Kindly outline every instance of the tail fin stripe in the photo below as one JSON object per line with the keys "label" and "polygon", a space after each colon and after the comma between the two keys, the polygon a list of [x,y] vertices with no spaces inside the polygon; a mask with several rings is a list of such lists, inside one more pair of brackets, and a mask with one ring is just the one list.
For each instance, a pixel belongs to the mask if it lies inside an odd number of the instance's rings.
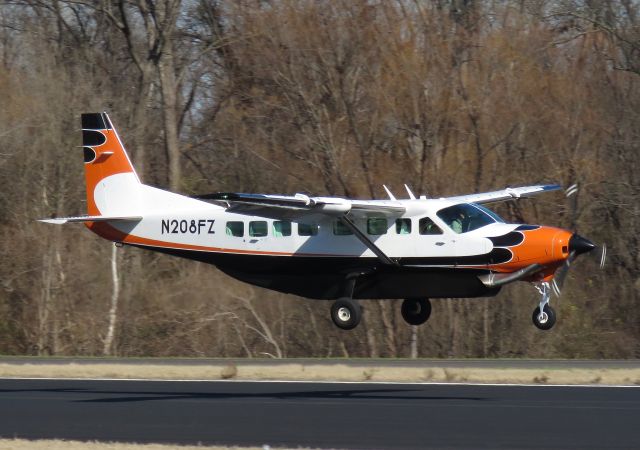
{"label": "tail fin stripe", "polygon": [[82,145],[86,147],[94,147],[102,145],[106,143],[107,139],[105,135],[99,131],[95,130],[90,130],[82,129]]}
{"label": "tail fin stripe", "polygon": [[94,130],[98,130],[111,129],[111,125],[108,120],[105,120],[103,113],[86,113],[81,116],[82,129]]}
{"label": "tail fin stripe", "polygon": [[85,163],[89,163],[93,162],[96,158],[96,153],[92,148],[88,147],[83,147],[83,151],[84,161]]}

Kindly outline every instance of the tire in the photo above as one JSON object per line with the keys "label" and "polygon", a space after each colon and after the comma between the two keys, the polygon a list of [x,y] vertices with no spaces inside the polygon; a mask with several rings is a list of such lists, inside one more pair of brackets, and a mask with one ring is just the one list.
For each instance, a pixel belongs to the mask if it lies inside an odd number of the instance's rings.
{"label": "tire", "polygon": [[411,325],[420,325],[426,322],[430,317],[432,308],[429,299],[405,299],[402,304],[401,309],[402,316],[407,323]]}
{"label": "tire", "polygon": [[331,307],[331,318],[336,326],[344,330],[350,330],[355,328],[359,323],[361,319],[361,309],[359,304],[354,300],[346,298],[342,298],[335,301]]}
{"label": "tire", "polygon": [[541,322],[538,317],[540,313],[540,309],[538,306],[534,311],[532,317],[532,321],[537,328],[541,330],[549,330],[555,325],[556,321],[556,315],[554,310],[550,305],[545,305],[544,310],[547,316],[547,320]]}

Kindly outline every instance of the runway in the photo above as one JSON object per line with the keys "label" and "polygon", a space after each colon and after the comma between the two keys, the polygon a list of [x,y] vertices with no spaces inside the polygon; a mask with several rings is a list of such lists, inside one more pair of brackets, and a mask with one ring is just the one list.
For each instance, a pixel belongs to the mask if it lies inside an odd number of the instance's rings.
{"label": "runway", "polygon": [[217,382],[78,380],[35,380],[1,379],[0,384],[0,436],[7,438],[59,438],[79,440],[273,446],[328,448],[374,448],[379,449],[442,448],[640,448],[640,388],[605,387],[503,386],[455,385],[254,382]]}

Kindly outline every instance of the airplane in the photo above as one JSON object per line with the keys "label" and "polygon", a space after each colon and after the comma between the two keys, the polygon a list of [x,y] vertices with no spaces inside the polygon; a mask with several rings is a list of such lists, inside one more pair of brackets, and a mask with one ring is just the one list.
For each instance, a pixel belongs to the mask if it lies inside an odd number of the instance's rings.
{"label": "airplane", "polygon": [[[516,187],[490,192],[442,198],[416,197],[405,184],[409,199],[397,199],[385,185],[388,200],[362,200],[324,196],[223,193],[186,196],[142,184],[107,113],[85,113],[81,117],[88,216],[40,219],[47,224],[84,223],[89,230],[119,246],[127,245],[212,264],[230,276],[256,286],[313,299],[332,300],[331,317],[336,326],[344,330],[355,329],[361,319],[360,299],[402,299],[401,314],[409,325],[422,325],[431,315],[431,298],[467,298],[496,296],[504,285],[518,281],[531,282],[539,292],[540,298],[532,315],[533,325],[542,330],[550,330],[556,322],[556,314],[550,303],[552,289],[558,296],[569,266],[577,256],[595,249],[595,244],[571,231],[547,226],[508,223],[484,205],[497,202],[515,200],[561,189],[557,184]],[[602,265],[606,254],[604,245],[600,250]]]}

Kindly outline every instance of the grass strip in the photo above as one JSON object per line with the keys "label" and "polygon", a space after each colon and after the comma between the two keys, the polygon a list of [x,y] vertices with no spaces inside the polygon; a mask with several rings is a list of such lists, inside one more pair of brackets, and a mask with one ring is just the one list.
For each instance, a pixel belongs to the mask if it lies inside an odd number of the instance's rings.
{"label": "grass strip", "polygon": [[295,363],[273,366],[253,365],[249,363],[204,366],[200,365],[124,364],[24,364],[0,363],[0,377],[86,378],[211,380],[229,379],[246,380],[339,381],[424,382],[462,382],[485,383],[632,385],[640,385],[640,368],[477,368],[469,367],[459,368],[409,367],[388,367],[383,365],[377,366],[357,367],[340,364],[303,364]]}
{"label": "grass strip", "polygon": [[140,444],[132,443],[100,442],[94,441],[86,442],[80,441],[47,439],[39,440],[13,439],[0,439],[0,450],[174,450],[251,450],[286,450],[280,447],[271,447],[267,446],[259,447],[212,446],[199,445],[197,446],[169,444]]}

